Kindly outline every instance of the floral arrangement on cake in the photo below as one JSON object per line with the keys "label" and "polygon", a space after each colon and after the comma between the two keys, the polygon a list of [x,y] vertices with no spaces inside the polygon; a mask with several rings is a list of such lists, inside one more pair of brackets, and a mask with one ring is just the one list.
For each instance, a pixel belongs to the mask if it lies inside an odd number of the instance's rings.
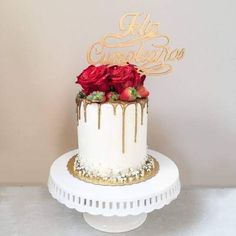
{"label": "floral arrangement on cake", "polygon": [[127,102],[131,102],[137,99],[145,98],[149,96],[149,92],[144,86],[144,81],[146,77],[135,65],[129,64],[123,65],[101,65],[97,66],[91,65],[86,68],[81,74],[77,76],[77,80],[76,83],[81,85],[82,89],[79,93],[79,98],[86,99],[92,102],[100,103],[109,102],[114,102],[119,100]]}

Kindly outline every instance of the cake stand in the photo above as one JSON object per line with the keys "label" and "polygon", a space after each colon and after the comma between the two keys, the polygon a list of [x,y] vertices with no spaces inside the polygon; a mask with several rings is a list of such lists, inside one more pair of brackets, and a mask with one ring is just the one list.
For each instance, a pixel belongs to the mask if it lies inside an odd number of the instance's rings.
{"label": "cake stand", "polygon": [[179,171],[175,163],[165,156],[153,150],[148,150],[148,153],[158,161],[160,166],[159,172],[153,177],[147,181],[131,185],[119,186],[102,186],[84,182],[72,176],[67,169],[67,164],[70,158],[76,154],[77,154],[78,150],[73,150],[63,155],[54,161],[50,169],[50,173],[48,183],[48,189],[52,196],[61,203],[71,208],[83,213],[85,221],[92,227],[102,231],[116,233],[129,231],[138,227],[145,222],[148,213],[156,209],[159,209],[170,203],[172,200],[176,199],[180,191]]}

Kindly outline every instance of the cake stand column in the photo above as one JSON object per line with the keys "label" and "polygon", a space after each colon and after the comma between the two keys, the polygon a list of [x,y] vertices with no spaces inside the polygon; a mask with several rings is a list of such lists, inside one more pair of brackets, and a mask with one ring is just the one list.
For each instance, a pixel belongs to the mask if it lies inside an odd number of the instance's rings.
{"label": "cake stand column", "polygon": [[111,217],[99,215],[92,215],[88,213],[83,213],[84,218],[87,223],[94,228],[101,231],[112,233],[117,233],[126,232],[137,228],[142,225],[145,221],[147,217],[147,214],[145,213],[133,216],[134,215],[124,216],[111,216]]}

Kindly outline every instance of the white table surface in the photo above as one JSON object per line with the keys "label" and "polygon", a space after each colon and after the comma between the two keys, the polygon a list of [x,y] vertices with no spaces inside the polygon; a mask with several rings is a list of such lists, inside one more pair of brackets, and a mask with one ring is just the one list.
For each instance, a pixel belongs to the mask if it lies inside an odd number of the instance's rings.
{"label": "white table surface", "polygon": [[[156,210],[148,215],[147,221],[139,228],[133,231],[127,233],[115,234],[125,236],[158,236],[156,235],[166,236],[236,236],[236,189],[232,188],[217,189],[211,188],[188,188],[182,190],[177,200],[160,210]],[[46,187],[34,186],[28,187],[24,186],[22,187],[0,187],[0,236],[44,236],[48,235],[53,236],[61,236],[59,235],[73,236],[77,235],[82,236],[105,236],[110,234],[97,231],[93,229],[85,223],[81,213],[66,207],[60,204],[50,196]]]}

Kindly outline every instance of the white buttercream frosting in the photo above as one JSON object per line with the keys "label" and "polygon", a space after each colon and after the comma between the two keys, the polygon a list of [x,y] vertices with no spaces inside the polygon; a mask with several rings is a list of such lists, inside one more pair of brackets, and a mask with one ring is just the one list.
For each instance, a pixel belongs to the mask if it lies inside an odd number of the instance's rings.
{"label": "white buttercream frosting", "polygon": [[[137,113],[135,111],[135,104],[133,103],[128,105],[125,110],[124,122],[125,126],[124,133],[122,128],[123,114],[121,106],[119,104],[116,109],[116,114],[114,114],[113,106],[108,103],[101,104],[100,109],[100,129],[98,128],[99,116],[99,105],[95,103],[87,104],[86,113],[86,123],[84,113],[85,113],[83,103],[80,109],[80,118],[78,126],[78,139],[80,166],[99,176],[107,176],[116,175],[120,173],[124,174],[131,170],[138,170],[143,166],[147,157],[147,103],[143,110],[143,124],[141,124],[141,116],[142,112],[141,105],[137,103]],[[137,135],[136,142],[135,141],[135,114],[137,114]],[[124,137],[124,152],[122,152],[122,134]]]}

